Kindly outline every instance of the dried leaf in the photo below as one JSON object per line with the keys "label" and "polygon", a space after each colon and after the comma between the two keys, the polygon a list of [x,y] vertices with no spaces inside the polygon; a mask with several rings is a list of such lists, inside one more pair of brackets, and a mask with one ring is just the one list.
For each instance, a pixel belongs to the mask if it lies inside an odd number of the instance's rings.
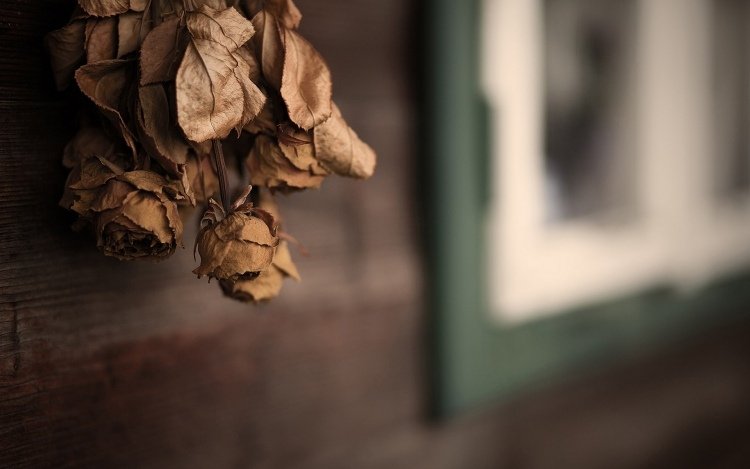
{"label": "dried leaf", "polygon": [[84,65],[76,71],[75,77],[81,91],[88,96],[117,127],[126,143],[137,161],[139,156],[134,135],[127,124],[126,118],[127,114],[127,105],[125,97],[129,91],[129,87],[134,85],[134,62],[129,60],[122,60],[116,59]]}
{"label": "dried leaf", "polygon": [[273,265],[285,275],[290,277],[297,281],[301,281],[301,277],[296,266],[293,261],[291,255],[288,245],[285,241],[282,241],[276,251],[273,262]]}
{"label": "dried leaf", "polygon": [[266,81],[276,90],[280,90],[281,86],[284,61],[284,48],[280,26],[277,19],[269,12],[262,10],[253,17],[252,22],[257,34],[253,35],[253,42],[255,50],[260,62],[262,73]]}
{"label": "dried leaf", "polygon": [[198,142],[225,138],[233,128],[240,129],[262,109],[261,92],[251,81],[249,66],[237,51],[252,35],[254,31],[252,24],[241,16],[234,8],[217,11],[204,6],[199,11],[186,14],[186,22],[190,39],[176,77],[178,121],[188,139]]}
{"label": "dried leaf", "polygon": [[184,168],[185,175],[185,179],[184,183],[187,184],[194,197],[196,202],[201,203],[206,202],[218,192],[219,188],[218,177],[214,168],[208,155],[200,155],[192,154]]}
{"label": "dried leaf", "polygon": [[142,143],[152,157],[156,159],[162,167],[172,175],[179,178],[184,172],[182,167],[188,162],[188,154],[191,149],[183,139],[175,122],[171,120],[169,102],[163,85],[157,83],[139,87],[138,122]]}
{"label": "dried leaf", "polygon": [[293,29],[298,28],[302,18],[302,14],[292,0],[244,0],[246,10],[251,17],[255,15],[261,10],[265,10],[277,18],[286,28]]}
{"label": "dried leaf", "polygon": [[167,19],[150,31],[143,41],[140,56],[140,85],[146,85],[157,82],[169,81],[174,79],[179,63],[180,47],[180,17],[173,16]]}
{"label": "dried leaf", "polygon": [[298,169],[308,171],[312,174],[322,176],[328,175],[329,173],[316,158],[314,146],[312,143],[312,136],[307,132],[289,127],[282,124],[278,126],[277,137],[279,147],[288,161]]}
{"label": "dried leaf", "polygon": [[85,159],[94,157],[108,161],[111,164],[122,170],[126,170],[132,167],[133,162],[126,147],[124,147],[106,133],[104,129],[88,124],[83,124],[74,137],[65,147],[63,158],[63,164],[68,168],[73,168]]}
{"label": "dried leaf", "polygon": [[238,65],[234,70],[235,77],[240,84],[244,96],[243,105],[243,110],[241,119],[235,126],[238,136],[241,131],[242,127],[258,116],[263,109],[267,98],[254,82],[253,77],[258,76],[259,72],[256,59],[248,49],[242,47],[236,51],[234,55],[237,59]]}
{"label": "dried leaf", "polygon": [[314,173],[311,169],[298,168],[289,160],[276,141],[264,135],[258,135],[254,145],[246,161],[251,184],[272,189],[285,191],[319,187],[325,176]]}
{"label": "dried leaf", "polygon": [[130,7],[130,0],[78,0],[79,5],[90,15],[94,16],[105,17],[121,14],[126,12]]}
{"label": "dried leaf", "polygon": [[332,108],[332,84],[330,72],[324,60],[308,41],[291,29],[283,29],[284,61],[280,92],[285,103],[291,120],[301,128],[308,130],[324,122],[331,116]]}
{"label": "dried leaf", "polygon": [[261,134],[261,133],[272,136],[276,134],[276,124],[274,120],[274,114],[273,110],[275,105],[275,100],[270,97],[268,97],[260,113],[256,117],[243,127],[243,130],[251,134]]}
{"label": "dried leaf", "polygon": [[138,12],[143,12],[152,1],[150,0],[130,0],[130,10]]}
{"label": "dried leaf", "polygon": [[280,92],[291,120],[300,127],[307,130],[325,121],[331,114],[332,85],[330,71],[321,56],[311,45],[294,30],[286,28],[280,24],[276,17],[266,10],[261,10],[253,19],[253,24],[258,32],[254,37],[253,42],[260,61],[264,77],[269,84]]}
{"label": "dried leaf", "polygon": [[118,35],[117,58],[120,58],[130,53],[137,51],[145,39],[151,28],[151,23],[146,12],[131,11],[118,16]]}
{"label": "dried leaf", "polygon": [[46,45],[49,51],[51,66],[54,76],[57,89],[62,90],[68,86],[73,77],[75,70],[82,62],[85,54],[84,48],[85,38],[85,21],[74,21],[60,29],[54,31],[48,34],[45,39]]}
{"label": "dried leaf", "polygon": [[115,17],[109,18],[89,18],[86,23],[86,40],[85,45],[86,51],[87,63],[92,63],[116,58],[117,52],[117,21]]}
{"label": "dried leaf", "polygon": [[368,178],[373,174],[376,163],[376,156],[372,148],[360,140],[356,133],[349,127],[343,118],[338,107],[334,104],[331,118],[314,129],[314,141],[316,158],[327,168],[339,175],[363,179]]}

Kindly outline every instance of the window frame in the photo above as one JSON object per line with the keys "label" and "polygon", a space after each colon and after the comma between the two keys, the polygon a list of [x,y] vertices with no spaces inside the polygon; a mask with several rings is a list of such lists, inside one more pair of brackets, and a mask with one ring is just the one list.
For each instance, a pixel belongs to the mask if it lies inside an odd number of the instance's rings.
{"label": "window frame", "polygon": [[425,207],[429,306],[431,315],[432,409],[436,416],[446,416],[476,406],[505,400],[522,391],[563,377],[574,371],[594,368],[653,351],[678,338],[697,334],[706,328],[728,323],[745,315],[750,303],[750,276],[742,273],[724,278],[690,294],[681,294],[669,286],[659,285],[639,293],[521,324],[500,324],[492,319],[488,304],[486,252],[486,221],[490,197],[489,112],[480,87],[480,0],[434,0],[426,12],[423,47],[425,85],[423,91],[422,172],[427,178],[423,201]]}

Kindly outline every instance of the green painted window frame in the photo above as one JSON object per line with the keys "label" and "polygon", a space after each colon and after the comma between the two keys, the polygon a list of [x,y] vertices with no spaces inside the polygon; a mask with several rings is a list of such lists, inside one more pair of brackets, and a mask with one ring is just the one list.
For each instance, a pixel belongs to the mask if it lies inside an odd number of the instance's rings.
{"label": "green painted window frame", "polygon": [[527,389],[562,378],[574,371],[599,367],[656,350],[668,342],[743,317],[750,308],[750,274],[737,274],[689,296],[681,296],[664,286],[654,286],[653,290],[634,296],[584,308],[513,327],[502,327],[493,322],[488,311],[483,250],[485,244],[483,225],[489,194],[488,112],[479,89],[479,0],[430,0],[424,5],[425,21],[422,37],[423,76],[422,101],[422,172],[427,178],[423,200],[425,205],[428,285],[431,319],[432,409],[435,416],[446,416],[469,408],[505,400]]}

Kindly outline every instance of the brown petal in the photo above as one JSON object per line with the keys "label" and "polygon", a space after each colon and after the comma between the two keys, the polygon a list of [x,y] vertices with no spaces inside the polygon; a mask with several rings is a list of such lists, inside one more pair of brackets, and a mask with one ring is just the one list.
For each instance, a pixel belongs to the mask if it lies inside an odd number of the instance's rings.
{"label": "brown petal", "polygon": [[155,195],[140,191],[133,191],[128,197],[122,207],[122,211],[123,215],[136,225],[149,232],[155,234],[161,243],[168,243],[174,240],[174,233],[167,217],[166,209],[161,201]]}
{"label": "brown petal", "polygon": [[90,15],[103,17],[117,15],[126,12],[130,6],[129,0],[78,0],[79,5]]}
{"label": "brown petal", "polygon": [[373,174],[376,163],[376,156],[372,148],[360,140],[355,132],[345,122],[338,108],[334,103],[333,113],[330,119],[314,129],[314,140],[316,157],[325,167],[340,175],[358,178],[368,178]]}
{"label": "brown petal", "polygon": [[141,47],[140,60],[140,84],[145,85],[153,83],[173,80],[179,64],[180,38],[180,17],[172,16],[151,30],[145,38]]}
{"label": "brown petal", "polygon": [[300,282],[301,278],[296,266],[293,262],[288,246],[288,242],[282,241],[277,248],[273,261],[273,265],[286,275]]}
{"label": "brown petal", "polygon": [[324,60],[311,44],[294,31],[289,29],[283,29],[284,45],[284,62],[280,92],[287,107],[290,119],[301,128],[308,130],[325,121],[330,117],[332,110],[332,84],[330,72]]}
{"label": "brown petal", "polygon": [[278,240],[273,232],[273,228],[260,218],[243,214],[242,213],[234,212],[213,228],[219,238],[225,241],[238,241],[273,247],[278,244]]}
{"label": "brown petal", "polygon": [[62,28],[54,31],[48,34],[45,39],[46,45],[50,54],[50,61],[56,84],[58,90],[63,90],[68,86],[73,77],[75,70],[84,59],[85,21],[75,21]]}
{"label": "brown petal", "polygon": [[134,171],[131,171],[118,175],[118,180],[124,181],[141,190],[151,192],[157,194],[170,193],[170,194],[175,192],[176,183],[167,180],[158,174],[152,171],[142,170],[138,170]]}
{"label": "brown petal", "polygon": [[91,207],[92,211],[101,212],[121,207],[126,199],[134,190],[133,186],[125,182],[114,179],[108,182],[104,188],[100,192],[95,203]]}
{"label": "brown petal", "polygon": [[115,59],[117,55],[117,20],[113,17],[108,18],[88,18],[86,25],[86,51],[87,63],[92,63],[100,61]]}
{"label": "brown petal", "polygon": [[257,302],[270,300],[278,296],[283,285],[283,274],[276,268],[272,266],[265,270],[256,278],[248,280],[239,280],[235,281],[227,280],[221,280],[220,285],[225,295],[237,300],[245,302]]}

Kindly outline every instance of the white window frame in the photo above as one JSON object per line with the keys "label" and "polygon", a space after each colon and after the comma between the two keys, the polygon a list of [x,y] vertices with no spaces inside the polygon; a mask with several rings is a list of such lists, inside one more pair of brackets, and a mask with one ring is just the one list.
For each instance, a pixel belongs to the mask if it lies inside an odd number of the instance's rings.
{"label": "white window frame", "polygon": [[640,65],[637,75],[637,145],[638,219],[620,226],[605,226],[593,219],[579,218],[553,223],[545,220],[543,134],[543,0],[484,0],[482,16],[481,84],[492,110],[493,194],[487,219],[490,308],[493,318],[504,324],[521,322],[573,308],[634,293],[664,282],[689,292],[721,275],[750,265],[750,199],[721,204],[712,187],[714,165],[711,156],[711,0],[637,0],[636,52]]}

